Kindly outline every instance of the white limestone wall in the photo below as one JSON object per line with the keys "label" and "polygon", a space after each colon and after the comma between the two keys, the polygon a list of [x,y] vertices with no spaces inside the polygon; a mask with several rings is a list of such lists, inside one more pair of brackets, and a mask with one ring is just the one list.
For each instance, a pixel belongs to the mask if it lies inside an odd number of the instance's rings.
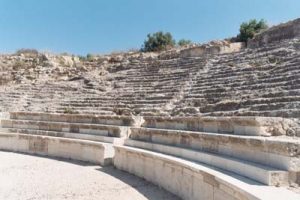
{"label": "white limestone wall", "polygon": [[58,138],[45,136],[37,136],[20,134],[4,133],[0,133],[0,150],[19,152],[33,154],[48,156],[70,159],[89,162],[102,165],[107,165],[111,163],[114,152],[112,145],[103,143],[80,140],[62,138]]}
{"label": "white limestone wall", "polygon": [[114,159],[114,164],[116,168],[123,170],[143,178],[161,187],[186,200],[223,200],[246,199],[259,199],[232,185],[230,185],[215,176],[211,170],[212,174],[206,173],[210,170],[204,167],[202,168],[196,165],[190,166],[188,161],[185,163],[181,163],[175,160],[168,159],[168,156],[159,157],[155,153],[135,152],[133,149],[121,147],[116,147],[116,153]]}
{"label": "white limestone wall", "polygon": [[116,168],[123,170],[140,177],[161,187],[185,200],[235,200],[239,199],[248,200],[256,200],[260,199],[269,200],[281,200],[283,199],[296,200],[300,199],[300,194],[295,193],[284,188],[273,187],[260,185],[255,182],[250,182],[233,174],[228,175],[223,173],[196,163],[188,161],[178,158],[166,155],[129,147],[115,146],[115,151],[114,164]]}
{"label": "white limestone wall", "polygon": [[218,167],[219,169],[223,169],[227,171],[230,171],[236,174],[247,177],[253,180],[257,181],[266,185],[284,185],[284,186],[288,185],[288,172],[274,169],[270,167],[264,166],[254,163],[250,163],[246,161],[241,160],[232,158],[227,156],[198,151],[191,150],[172,146],[168,146],[159,144],[142,142],[133,140],[126,140],[125,145],[162,153],[167,155],[171,155],[198,162],[207,164],[210,166]]}

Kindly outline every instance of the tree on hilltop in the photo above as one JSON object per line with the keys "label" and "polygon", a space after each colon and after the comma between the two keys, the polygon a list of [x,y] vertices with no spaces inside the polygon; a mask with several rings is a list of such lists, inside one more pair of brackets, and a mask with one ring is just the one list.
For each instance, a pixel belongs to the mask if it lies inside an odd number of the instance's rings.
{"label": "tree on hilltop", "polygon": [[255,19],[251,19],[251,20],[247,22],[243,22],[240,26],[240,32],[238,36],[237,36],[239,41],[243,42],[247,42],[249,40],[247,39],[251,39],[255,36],[254,35],[262,31],[263,30],[268,28],[267,22],[266,21],[262,19],[259,21],[258,21]]}
{"label": "tree on hilltop", "polygon": [[160,51],[168,49],[170,47],[176,46],[175,45],[176,43],[171,34],[172,33],[167,32],[165,33],[161,31],[151,34],[149,34],[148,33],[147,38],[144,42],[144,44],[141,50],[145,52]]}
{"label": "tree on hilltop", "polygon": [[192,41],[190,40],[182,39],[178,41],[178,45],[180,46],[184,46],[192,44]]}

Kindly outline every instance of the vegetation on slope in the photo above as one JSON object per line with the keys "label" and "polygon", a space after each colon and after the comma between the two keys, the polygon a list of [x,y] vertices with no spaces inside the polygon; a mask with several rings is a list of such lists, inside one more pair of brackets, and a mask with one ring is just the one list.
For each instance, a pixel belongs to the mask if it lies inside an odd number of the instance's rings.
{"label": "vegetation on slope", "polygon": [[267,22],[266,21],[262,19],[259,21],[255,19],[251,19],[251,20],[247,22],[243,22],[240,26],[240,32],[238,36],[237,35],[238,41],[242,42],[246,42],[250,39],[252,39],[255,35],[256,34],[268,28]]}

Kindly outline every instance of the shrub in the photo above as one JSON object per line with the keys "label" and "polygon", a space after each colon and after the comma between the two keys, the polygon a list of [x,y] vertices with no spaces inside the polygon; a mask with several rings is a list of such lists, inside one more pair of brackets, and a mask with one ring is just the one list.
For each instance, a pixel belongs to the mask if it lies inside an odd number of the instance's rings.
{"label": "shrub", "polygon": [[85,61],[86,59],[86,57],[81,55],[78,55],[79,60],[81,61]]}
{"label": "shrub", "polygon": [[192,41],[190,40],[182,39],[178,41],[178,45],[180,46],[184,46],[192,44]]}
{"label": "shrub", "polygon": [[145,52],[158,51],[165,50],[170,47],[173,47],[175,44],[176,43],[171,34],[172,33],[167,32],[165,33],[161,31],[153,34],[149,34],[148,33],[147,38],[144,42],[144,44],[141,50]]}
{"label": "shrub", "polygon": [[240,25],[240,32],[238,36],[239,41],[243,42],[247,42],[249,40],[247,39],[251,39],[255,36],[254,35],[262,31],[263,30],[268,28],[268,26],[265,20],[261,19],[260,21],[255,20],[257,19],[253,19],[248,22],[245,22]]}
{"label": "shrub", "polygon": [[88,53],[86,57],[88,61],[92,61],[94,57],[92,54]]}
{"label": "shrub", "polygon": [[40,53],[35,49],[30,49],[22,48],[24,49],[20,49],[16,51],[17,56],[18,55],[25,54],[35,55],[38,55]]}

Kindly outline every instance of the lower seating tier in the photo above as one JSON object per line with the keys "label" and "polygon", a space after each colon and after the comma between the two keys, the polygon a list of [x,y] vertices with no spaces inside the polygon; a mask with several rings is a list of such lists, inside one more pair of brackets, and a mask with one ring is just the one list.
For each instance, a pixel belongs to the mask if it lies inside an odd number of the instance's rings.
{"label": "lower seating tier", "polygon": [[99,142],[103,142],[107,143],[116,144],[120,145],[124,143],[124,138],[112,137],[104,136],[100,135],[88,134],[75,133],[69,132],[65,132],[47,131],[41,130],[27,129],[7,128],[0,128],[1,132],[10,133],[17,133],[31,135],[35,135],[46,136],[55,137],[66,138],[77,139],[93,141]]}
{"label": "lower seating tier", "polygon": [[146,150],[123,146],[115,146],[115,151],[114,164],[116,168],[126,171],[149,181],[160,186],[184,199],[193,200],[205,200],[209,199],[218,200],[235,200],[239,199],[258,200],[258,199],[279,200],[285,199],[294,200],[299,199],[300,195],[281,187],[264,186],[256,182],[240,176],[222,171],[199,163],[190,161],[172,156]]}
{"label": "lower seating tier", "polygon": [[112,144],[97,142],[75,139],[59,138],[55,137],[43,136],[30,135],[13,133],[0,133],[0,150],[10,151],[48,156],[83,161],[101,165],[104,166],[112,164],[112,159],[114,155],[114,150]]}
{"label": "lower seating tier", "polygon": [[290,179],[300,182],[300,140],[296,138],[290,138],[282,136],[280,137],[270,137],[248,136],[241,136],[226,134],[200,132],[177,130],[156,129],[148,128],[131,128],[130,139],[136,141],[158,144],[192,150],[227,156],[241,160],[252,162],[277,169],[291,172],[290,173]]}
{"label": "lower seating tier", "polygon": [[90,115],[68,114],[64,114],[46,113],[24,112],[10,112],[10,119],[19,120],[28,120],[41,121],[56,122],[77,123],[98,124],[114,125],[125,126],[129,126],[134,124],[134,121],[132,117],[128,116],[112,116],[94,115]]}
{"label": "lower seating tier", "polygon": [[24,129],[43,130],[48,131],[65,132],[69,132],[87,134],[99,135],[106,136],[117,137],[121,137],[126,136],[128,131],[128,127],[122,126],[107,125],[99,124],[91,124],[75,123],[55,122],[37,121],[25,120],[3,119],[1,122],[2,128],[11,128]]}
{"label": "lower seating tier", "polygon": [[266,185],[279,186],[288,185],[288,172],[263,165],[251,162],[238,159],[228,156],[217,154],[186,149],[177,147],[145,142],[138,141],[132,140],[126,140],[125,145],[129,146],[148,150],[162,153],[167,155],[171,155],[189,160],[198,162],[206,164],[210,166],[216,167],[251,179]]}

